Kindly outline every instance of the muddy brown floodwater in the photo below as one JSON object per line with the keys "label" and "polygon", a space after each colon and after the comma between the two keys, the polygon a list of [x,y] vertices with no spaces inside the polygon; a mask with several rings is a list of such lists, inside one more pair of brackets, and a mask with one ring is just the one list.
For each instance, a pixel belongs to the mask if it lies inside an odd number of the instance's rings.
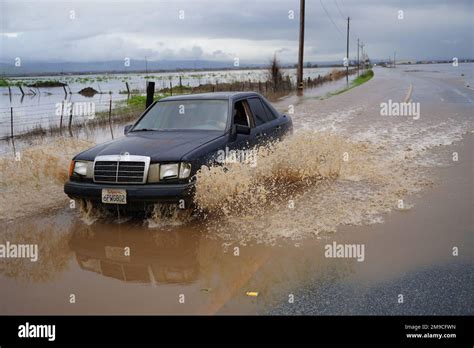
{"label": "muddy brown floodwater", "polygon": [[[295,135],[259,153],[257,166],[232,165],[227,172],[219,168],[205,169],[199,174],[196,201],[205,214],[190,219],[168,218],[140,219],[101,215],[97,212],[83,213],[64,196],[62,188],[69,159],[77,151],[90,145],[92,140],[49,139],[22,149],[22,161],[15,161],[9,154],[0,159],[2,169],[1,226],[0,243],[37,244],[40,250],[37,263],[27,259],[5,258],[0,260],[0,314],[250,314],[269,313],[294,297],[297,304],[302,289],[313,285],[358,284],[371,289],[387,282],[403,282],[402,277],[424,269],[453,263],[473,266],[473,228],[472,215],[473,184],[473,90],[463,85],[460,71],[452,71],[443,66],[434,66],[435,71],[405,72],[401,66],[396,69],[375,68],[375,77],[367,83],[342,94],[322,100],[311,96],[285,99],[275,104],[282,110],[294,105]],[[397,102],[406,100],[421,103],[419,116],[381,116],[381,104],[390,100]],[[325,257],[325,247],[332,242],[364,245],[364,259]],[[315,303],[327,298],[327,287],[318,287],[298,313],[322,314],[311,309]],[[351,297],[342,301],[327,314],[350,314]],[[467,295],[462,312],[472,312],[472,296]],[[472,75],[472,63],[460,66]],[[453,247],[459,247],[458,256],[453,256]],[[414,290],[424,291],[422,281]]]}

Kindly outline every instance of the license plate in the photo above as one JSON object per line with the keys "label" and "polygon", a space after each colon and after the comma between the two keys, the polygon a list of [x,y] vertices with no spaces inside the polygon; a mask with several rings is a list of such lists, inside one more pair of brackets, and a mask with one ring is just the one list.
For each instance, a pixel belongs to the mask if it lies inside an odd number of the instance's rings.
{"label": "license plate", "polygon": [[122,189],[102,189],[102,203],[109,204],[126,204],[126,190]]}

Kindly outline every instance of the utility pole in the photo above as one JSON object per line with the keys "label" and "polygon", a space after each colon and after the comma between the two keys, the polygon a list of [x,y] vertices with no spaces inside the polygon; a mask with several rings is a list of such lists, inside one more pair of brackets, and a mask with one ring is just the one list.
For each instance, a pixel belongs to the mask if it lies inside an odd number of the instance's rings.
{"label": "utility pole", "polygon": [[361,49],[362,65],[362,70],[364,70],[365,66],[364,55],[363,46],[364,48],[364,44],[363,41],[360,45]]}
{"label": "utility pole", "polygon": [[394,67],[395,69],[396,65],[396,51],[394,51],[393,68]]}
{"label": "utility pole", "polygon": [[359,76],[359,69],[360,65],[359,56],[359,49],[360,45],[359,44],[359,37],[357,40],[357,76]]}
{"label": "utility pole", "polygon": [[347,36],[346,53],[347,64],[346,67],[346,82],[348,85],[348,80],[349,62],[349,25],[350,19],[348,16],[347,21]]}
{"label": "utility pole", "polygon": [[145,55],[145,65],[146,75],[148,75],[147,62],[147,58]]}
{"label": "utility pole", "polygon": [[297,80],[297,88],[299,93],[302,93],[303,89],[303,65],[304,43],[304,32],[305,10],[305,0],[300,0],[300,19],[299,42],[299,53],[298,57]]}

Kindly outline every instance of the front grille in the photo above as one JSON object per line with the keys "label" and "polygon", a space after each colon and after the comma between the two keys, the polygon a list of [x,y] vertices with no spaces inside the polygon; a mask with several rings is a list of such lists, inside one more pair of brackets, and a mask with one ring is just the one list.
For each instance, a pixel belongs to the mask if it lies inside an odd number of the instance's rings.
{"label": "front grille", "polygon": [[101,156],[96,158],[94,165],[94,181],[104,183],[123,183],[140,184],[145,182],[147,174],[149,161],[149,157],[146,157],[146,160],[137,161],[133,160],[121,160],[119,155],[117,159],[109,160],[100,159],[107,156]]}

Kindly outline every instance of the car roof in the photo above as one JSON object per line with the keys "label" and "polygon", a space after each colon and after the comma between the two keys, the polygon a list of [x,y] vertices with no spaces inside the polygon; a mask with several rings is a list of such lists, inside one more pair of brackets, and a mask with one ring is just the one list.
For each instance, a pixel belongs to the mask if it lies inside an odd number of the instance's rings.
{"label": "car roof", "polygon": [[167,97],[160,100],[161,101],[187,100],[199,100],[214,99],[229,100],[233,100],[244,97],[256,97],[254,96],[260,97],[260,94],[253,92],[214,92],[210,93],[203,93],[193,94],[179,95]]}

